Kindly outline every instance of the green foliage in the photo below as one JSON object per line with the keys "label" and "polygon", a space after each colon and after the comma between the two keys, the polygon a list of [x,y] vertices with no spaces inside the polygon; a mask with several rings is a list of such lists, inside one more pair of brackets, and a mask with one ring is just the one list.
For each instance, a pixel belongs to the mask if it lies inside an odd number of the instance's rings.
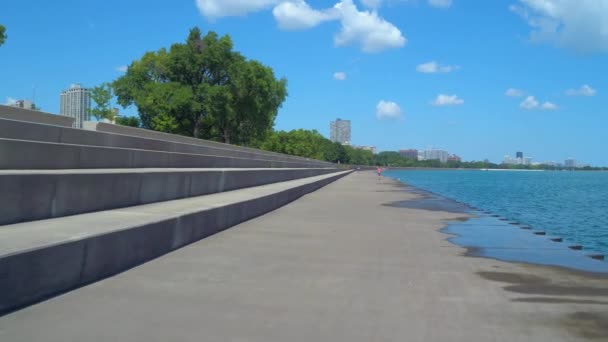
{"label": "green foliage", "polygon": [[133,127],[138,128],[142,125],[141,124],[139,118],[135,117],[117,117],[116,120],[116,124],[120,125]]}
{"label": "green foliage", "polygon": [[3,25],[0,25],[0,46],[3,45],[7,37],[5,32],[7,31]]}
{"label": "green foliage", "polygon": [[169,50],[163,48],[155,52],[148,52],[130,65],[125,75],[116,80],[113,85],[120,104],[125,107],[133,104],[137,106],[142,127],[161,131],[243,145],[261,144],[272,129],[278,110],[287,96],[286,79],[276,80],[272,69],[254,60],[248,60],[239,53],[233,50],[233,44],[229,36],[218,37],[216,33],[210,32],[202,38],[200,29],[193,28],[185,43],[173,44]]}
{"label": "green foliage", "polygon": [[107,83],[102,83],[102,84],[91,89],[91,98],[96,105],[90,110],[90,114],[96,118],[99,121],[103,119],[107,119],[111,121],[114,119],[115,113],[112,109],[110,101],[113,97],[113,92],[111,84]]}

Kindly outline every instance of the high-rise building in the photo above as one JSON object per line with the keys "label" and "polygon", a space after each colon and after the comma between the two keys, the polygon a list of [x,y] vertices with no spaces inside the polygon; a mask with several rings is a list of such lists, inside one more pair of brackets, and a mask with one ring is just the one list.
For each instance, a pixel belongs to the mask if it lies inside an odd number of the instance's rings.
{"label": "high-rise building", "polygon": [[516,152],[516,158],[519,159],[523,159],[524,157],[523,152]]}
{"label": "high-rise building", "polygon": [[410,159],[417,160],[418,158],[418,150],[416,149],[409,149],[405,150],[400,150],[399,153],[401,156],[402,157]]}
{"label": "high-rise building", "polygon": [[350,120],[342,120],[339,118],[334,121],[331,121],[330,126],[330,141],[337,142],[344,145],[351,145],[351,124]]}
{"label": "high-rise building", "polygon": [[564,165],[566,167],[573,168],[577,167],[577,165],[576,160],[572,158],[569,158],[565,160]]}
{"label": "high-rise building", "polygon": [[426,150],[422,151],[419,151],[418,158],[418,160],[438,160],[443,163],[446,163],[449,155],[447,151],[441,150]]}
{"label": "high-rise building", "polygon": [[15,107],[26,109],[30,109],[30,110],[35,108],[34,104],[30,101],[28,100],[18,100],[13,103],[10,104],[10,106]]}
{"label": "high-rise building", "polygon": [[60,114],[66,116],[72,117],[75,119],[73,127],[82,129],[84,121],[90,120],[90,112],[89,112],[91,104],[89,89],[84,88],[79,84],[72,84],[69,89],[62,92],[60,96]]}

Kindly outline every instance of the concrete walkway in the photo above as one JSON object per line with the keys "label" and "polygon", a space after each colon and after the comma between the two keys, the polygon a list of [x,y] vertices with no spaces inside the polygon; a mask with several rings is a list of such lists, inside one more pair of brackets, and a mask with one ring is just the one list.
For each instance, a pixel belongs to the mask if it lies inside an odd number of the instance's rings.
{"label": "concrete walkway", "polygon": [[[405,193],[393,182],[385,179],[380,182],[371,172],[359,172],[346,177],[271,213],[237,226],[121,274],[0,318],[0,341],[22,342],[117,341],[346,341],[572,341],[602,338],[608,296],[596,291],[590,298],[586,292],[555,292],[557,278],[568,280],[560,288],[576,288],[573,283],[599,289],[607,280],[553,269],[513,264],[462,256],[464,250],[445,241],[446,236],[438,231],[446,220],[463,215],[429,210],[397,208],[381,204],[416,198],[415,194]],[[562,301],[531,300],[535,298],[558,298]],[[521,291],[507,290],[510,286],[520,286]]]}

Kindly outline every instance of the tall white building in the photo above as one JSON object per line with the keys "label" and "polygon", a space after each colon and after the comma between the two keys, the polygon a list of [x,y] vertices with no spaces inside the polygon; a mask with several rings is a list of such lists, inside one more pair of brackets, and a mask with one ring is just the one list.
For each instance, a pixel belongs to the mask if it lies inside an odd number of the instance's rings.
{"label": "tall white building", "polygon": [[331,121],[330,126],[330,140],[333,142],[337,142],[344,145],[351,145],[351,124],[350,120],[342,120],[338,118],[334,121]]}
{"label": "tall white building", "polygon": [[427,150],[419,151],[418,154],[418,160],[438,160],[443,163],[446,163],[450,154],[446,151],[442,150],[438,150],[430,149],[432,150]]}
{"label": "tall white building", "polygon": [[90,112],[89,112],[91,105],[90,93],[89,89],[84,88],[79,84],[72,84],[69,89],[62,92],[60,100],[60,114],[66,116],[72,117],[75,119],[73,127],[82,129],[84,121],[90,121]]}
{"label": "tall white building", "polygon": [[564,165],[566,167],[573,168],[577,167],[577,163],[575,159],[571,158],[569,158],[565,160]]}

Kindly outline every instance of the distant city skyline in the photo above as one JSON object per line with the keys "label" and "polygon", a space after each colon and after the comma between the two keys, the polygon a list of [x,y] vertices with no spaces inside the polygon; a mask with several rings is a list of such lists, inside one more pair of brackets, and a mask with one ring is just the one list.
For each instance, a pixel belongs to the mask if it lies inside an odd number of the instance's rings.
{"label": "distant city skyline", "polygon": [[[449,1],[445,7],[437,8],[426,0],[366,2],[337,0],[333,2],[310,0],[303,2],[311,9],[298,16],[281,15],[272,1],[229,1],[207,0],[216,7],[199,8],[194,1],[178,6],[156,0],[146,1],[146,16],[131,16],[142,8],[138,3],[110,0],[103,2],[40,2],[33,6],[28,2],[9,0],[3,2],[3,20],[10,38],[0,47],[1,62],[0,104],[16,99],[32,99],[34,85],[36,90],[35,105],[48,112],[58,113],[60,100],[57,94],[73,81],[89,88],[114,80],[124,73],[128,65],[145,54],[184,40],[189,29],[195,26],[231,36],[236,50],[273,68],[275,76],[287,78],[289,96],[279,111],[275,126],[277,130],[315,129],[328,137],[327,125],[337,115],[349,116],[353,133],[351,145],[375,145],[379,151],[397,151],[401,148],[435,146],[458,154],[466,160],[489,160],[499,163],[506,153],[512,154],[524,147],[524,157],[562,162],[571,157],[594,165],[608,165],[608,155],[605,151],[605,128],[608,123],[604,108],[608,108],[608,72],[606,36],[602,32],[607,12],[603,1],[582,1],[566,9],[568,1],[546,0],[547,7],[538,6],[539,1]],[[340,15],[327,17],[324,10],[342,3]],[[533,25],[539,22],[561,23],[559,31]],[[127,116],[138,114],[135,107],[120,111]],[[49,37],[62,37],[70,31],[70,40],[57,40]]]}

